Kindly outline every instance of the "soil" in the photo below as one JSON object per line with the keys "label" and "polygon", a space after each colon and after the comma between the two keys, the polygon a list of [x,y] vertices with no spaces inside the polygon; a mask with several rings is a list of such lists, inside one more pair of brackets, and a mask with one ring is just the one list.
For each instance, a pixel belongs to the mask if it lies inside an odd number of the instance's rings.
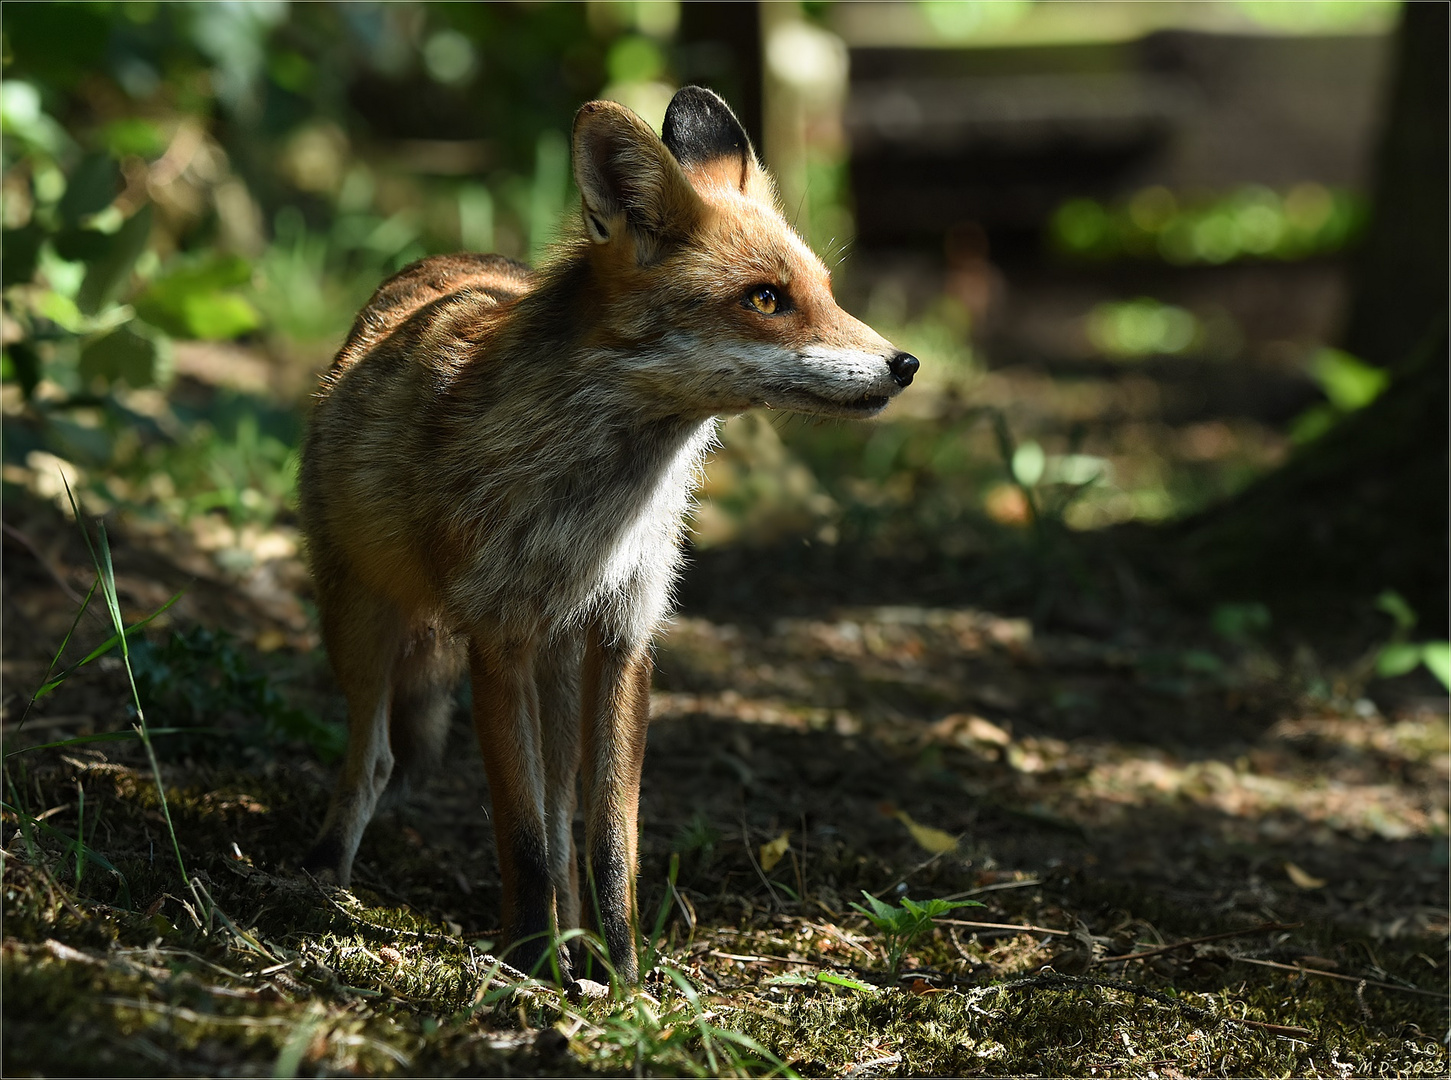
{"label": "soil", "polygon": [[[742,602],[739,552],[697,558],[682,611],[659,641],[642,804],[641,906],[647,924],[659,910],[665,950],[705,991],[757,995],[768,977],[837,970],[872,985],[890,985],[879,942],[851,905],[866,891],[885,899],[973,896],[987,907],[960,910],[905,959],[901,976],[917,989],[967,987],[1036,972],[1235,997],[1250,987],[1315,985],[1358,1015],[1381,1053],[1411,1072],[1445,1008],[1447,913],[1447,702],[1429,676],[1376,684],[1363,665],[1329,665],[1307,645],[1216,638],[1167,609],[1153,621],[1091,634],[958,603],[860,606],[834,602],[854,584],[798,575],[790,595]],[[256,717],[217,717],[237,739],[156,740],[183,855],[226,909],[249,895],[234,879],[292,883],[323,812],[331,775],[312,745],[243,739]],[[480,759],[460,707],[442,773],[375,819],[360,850],[353,890],[370,909],[401,911],[464,942],[496,939],[498,881]],[[89,665],[18,721],[92,578],[78,529],[46,502],[7,499],[4,610],[7,750],[125,728],[133,716],[123,669],[113,656]],[[133,742],[97,742],[29,752],[9,760],[10,798],[67,835],[78,827],[129,881],[131,906],[184,924],[145,756]],[[186,542],[122,523],[113,529],[117,583],[128,622],[151,612],[184,584],[189,591],[150,631],[203,622],[250,631],[230,648],[286,689],[289,700],[332,720],[341,712],[301,608],[186,561]],[[7,901],[7,946],[15,963],[46,939],[105,946],[58,915],[40,917]],[[302,916],[262,899],[257,914],[232,906],[230,917],[295,947]],[[124,906],[106,875],[93,870],[76,901]],[[843,1068],[784,1039],[776,1046],[806,1072]],[[6,1070],[56,1058],[8,1040]],[[1164,951],[1139,961],[1113,958],[1216,934],[1225,942]],[[86,615],[75,630],[82,649],[104,638],[105,625]],[[1292,1027],[1305,1021],[1302,1001],[1262,1020]],[[27,862],[13,815],[6,836],[12,866]],[[23,1033],[35,1019],[9,998],[6,1010]],[[148,717],[155,728],[171,722],[164,701]],[[298,581],[294,557],[274,580]],[[201,1061],[180,1053],[167,1069]]]}

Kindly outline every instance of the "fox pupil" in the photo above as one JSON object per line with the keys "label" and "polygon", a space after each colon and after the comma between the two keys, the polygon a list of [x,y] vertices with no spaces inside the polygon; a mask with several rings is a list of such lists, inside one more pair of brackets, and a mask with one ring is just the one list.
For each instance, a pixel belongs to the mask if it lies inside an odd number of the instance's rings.
{"label": "fox pupil", "polygon": [[761,313],[769,315],[775,313],[779,305],[777,293],[769,287],[758,287],[751,292],[748,298],[751,306]]}

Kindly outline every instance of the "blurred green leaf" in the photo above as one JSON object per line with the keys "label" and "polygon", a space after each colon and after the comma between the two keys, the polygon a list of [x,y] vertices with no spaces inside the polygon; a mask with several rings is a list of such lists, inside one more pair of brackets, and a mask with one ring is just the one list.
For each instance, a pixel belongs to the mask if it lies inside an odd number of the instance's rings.
{"label": "blurred green leaf", "polygon": [[224,340],[234,338],[258,328],[261,324],[260,315],[250,302],[240,295],[227,292],[212,292],[189,295],[182,301],[182,316],[189,336],[206,340]]}
{"label": "blurred green leaf", "polygon": [[1257,634],[1269,628],[1272,619],[1269,610],[1263,603],[1251,602],[1247,603],[1227,603],[1216,606],[1211,614],[1211,625],[1218,635],[1235,644],[1247,644]]}
{"label": "blurred green leaf", "polygon": [[1376,668],[1377,674],[1385,678],[1397,677],[1408,673],[1421,663],[1423,656],[1422,646],[1405,643],[1393,643],[1382,648],[1377,659]]}
{"label": "blurred green leaf", "polygon": [[63,294],[52,290],[44,290],[35,299],[35,309],[38,314],[55,323],[62,328],[73,333],[80,332],[83,318],[75,303]]}
{"label": "blurred green leaf", "polygon": [[1186,671],[1204,674],[1218,674],[1224,670],[1224,663],[1217,656],[1205,650],[1195,649],[1186,649],[1180,656],[1181,664]]}
{"label": "blurred green leaf", "polygon": [[1407,631],[1414,627],[1417,621],[1417,616],[1402,596],[1394,590],[1384,590],[1376,599],[1376,608],[1392,617],[1400,630]]}
{"label": "blurred green leaf", "polygon": [[0,236],[0,246],[3,250],[3,257],[0,261],[0,279],[5,286],[30,281],[34,275],[40,247],[45,235],[37,223],[32,223],[22,228],[4,231]]}
{"label": "blurred green leaf", "polygon": [[71,224],[110,205],[120,191],[122,178],[117,163],[107,154],[91,154],[84,158],[70,174],[65,192],[60,201],[58,209],[63,220]]}
{"label": "blurred green leaf", "polygon": [[250,281],[252,267],[246,260],[233,256],[219,256],[200,263],[184,266],[154,281],[135,301],[138,315],[175,336],[213,340],[232,338],[261,326],[261,319],[254,305],[231,288]]}
{"label": "blurred green leaf", "polygon": [[616,82],[638,82],[651,80],[659,76],[665,68],[665,59],[659,44],[643,36],[628,35],[617,39],[610,48],[606,62],[610,78]]}
{"label": "blurred green leaf", "polygon": [[148,290],[148,294],[162,300],[205,291],[213,291],[241,285],[250,281],[252,271],[250,263],[241,257],[229,255],[217,255],[203,261],[182,265],[157,278]]}
{"label": "blurred green leaf", "polygon": [[80,310],[88,314],[95,314],[114,298],[126,283],[137,260],[145,249],[150,237],[152,221],[152,210],[149,203],[131,216],[113,235],[103,255],[90,264],[78,292],[77,299]]}
{"label": "blurred green leaf", "polygon": [[1336,408],[1344,412],[1352,412],[1370,404],[1383,392],[1390,378],[1384,370],[1370,366],[1352,355],[1336,349],[1324,348],[1317,353],[1310,365],[1310,374]]}
{"label": "blurred green leaf", "polygon": [[167,147],[167,135],[156,122],[140,118],[126,118],[109,123],[101,133],[101,139],[111,153],[118,156],[133,155],[150,158],[160,155]]}
{"label": "blurred green leaf", "polygon": [[[32,83],[7,79],[0,88],[0,130],[52,156],[58,155],[70,142],[70,138],[57,122],[43,111],[39,90]],[[12,21],[8,17],[6,26],[8,38]],[[8,47],[16,47],[12,39],[6,43]]]}
{"label": "blurred green leaf", "polygon": [[8,382],[12,380],[20,385],[24,395],[29,398],[39,381],[41,368],[40,358],[31,345],[25,341],[18,341],[10,344],[5,350],[4,355],[3,379]]}
{"label": "blurred green leaf", "polygon": [[1440,641],[1426,643],[1423,647],[1422,660],[1426,666],[1448,691],[1451,691],[1451,642]]}
{"label": "blurred green leaf", "polygon": [[87,380],[102,378],[108,383],[122,381],[135,388],[154,385],[160,381],[163,371],[161,348],[156,340],[128,325],[88,342],[82,349],[79,362],[80,375]]}
{"label": "blurred green leaf", "polygon": [[1017,446],[1012,455],[1011,464],[1012,473],[1016,480],[1025,487],[1032,487],[1042,477],[1046,463],[1046,456],[1041,446],[1035,441],[1025,441]]}
{"label": "blurred green leaf", "polygon": [[1321,403],[1312,406],[1294,418],[1290,424],[1289,435],[1292,442],[1298,445],[1304,445],[1314,441],[1322,436],[1334,426],[1342,414],[1330,403]]}

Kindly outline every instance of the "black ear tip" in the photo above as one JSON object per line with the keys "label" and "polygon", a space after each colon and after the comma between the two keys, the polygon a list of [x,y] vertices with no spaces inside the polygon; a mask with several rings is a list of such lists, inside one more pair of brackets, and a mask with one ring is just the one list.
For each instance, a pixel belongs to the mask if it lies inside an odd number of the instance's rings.
{"label": "black ear tip", "polygon": [[675,93],[667,109],[661,131],[667,135],[673,132],[679,134],[708,127],[716,128],[738,126],[738,122],[725,100],[714,91],[702,86],[693,85],[682,88]]}
{"label": "black ear tip", "polygon": [[681,164],[686,165],[728,155],[744,157],[753,154],[748,136],[727,103],[719,94],[705,87],[692,85],[680,89],[673,97],[667,109],[662,126],[662,140]]}
{"label": "black ear tip", "polygon": [[689,85],[679,89],[672,98],[671,107],[678,105],[685,107],[693,105],[714,105],[727,108],[725,101],[719,94],[709,88],[697,85]]}

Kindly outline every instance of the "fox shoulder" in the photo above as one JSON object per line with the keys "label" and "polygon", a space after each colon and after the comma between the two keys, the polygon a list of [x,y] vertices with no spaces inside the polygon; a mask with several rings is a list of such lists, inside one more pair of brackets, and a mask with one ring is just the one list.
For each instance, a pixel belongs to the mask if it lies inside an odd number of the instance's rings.
{"label": "fox shoulder", "polygon": [[335,367],[349,366],[398,329],[402,324],[427,307],[454,297],[466,297],[480,308],[491,309],[517,300],[532,290],[535,283],[534,273],[523,264],[499,255],[461,253],[429,257],[412,263],[382,283],[359,314],[335,362]]}

